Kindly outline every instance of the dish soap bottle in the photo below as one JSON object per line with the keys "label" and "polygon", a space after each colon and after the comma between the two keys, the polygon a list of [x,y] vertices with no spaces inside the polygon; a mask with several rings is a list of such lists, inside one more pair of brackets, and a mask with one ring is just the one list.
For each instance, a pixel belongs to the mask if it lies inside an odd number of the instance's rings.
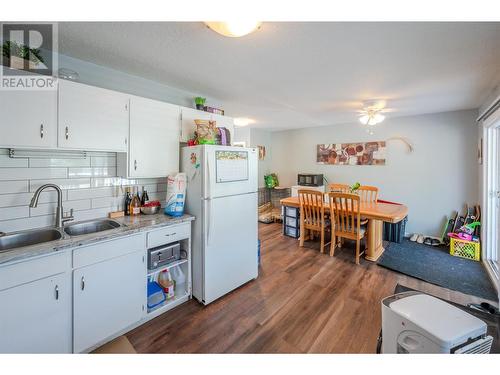
{"label": "dish soap bottle", "polygon": [[158,283],[161,285],[164,290],[167,299],[172,299],[175,295],[174,287],[174,283],[168,269],[161,272],[158,277]]}

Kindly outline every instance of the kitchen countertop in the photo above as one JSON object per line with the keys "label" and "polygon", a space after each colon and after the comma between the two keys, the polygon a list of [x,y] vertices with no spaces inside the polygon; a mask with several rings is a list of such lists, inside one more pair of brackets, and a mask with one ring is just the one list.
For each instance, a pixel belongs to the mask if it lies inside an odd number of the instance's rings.
{"label": "kitchen countertop", "polygon": [[123,225],[118,228],[104,231],[71,237],[64,233],[63,238],[58,240],[44,243],[17,248],[0,253],[0,266],[4,264],[28,259],[33,257],[50,254],[56,252],[71,249],[78,246],[81,246],[136,233],[142,232],[157,228],[166,227],[194,220],[194,216],[186,214],[180,217],[172,217],[161,213],[153,215],[127,216],[119,218],[111,219]]}

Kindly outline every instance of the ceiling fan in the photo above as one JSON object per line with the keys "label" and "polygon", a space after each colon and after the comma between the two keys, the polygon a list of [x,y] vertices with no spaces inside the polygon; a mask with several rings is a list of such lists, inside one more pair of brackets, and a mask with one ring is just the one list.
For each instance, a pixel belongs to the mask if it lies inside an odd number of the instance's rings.
{"label": "ceiling fan", "polygon": [[372,126],[382,122],[385,118],[384,112],[385,113],[393,111],[385,106],[386,102],[382,100],[377,101],[365,102],[363,104],[363,109],[358,111],[359,115],[359,121],[363,124],[368,126]]}

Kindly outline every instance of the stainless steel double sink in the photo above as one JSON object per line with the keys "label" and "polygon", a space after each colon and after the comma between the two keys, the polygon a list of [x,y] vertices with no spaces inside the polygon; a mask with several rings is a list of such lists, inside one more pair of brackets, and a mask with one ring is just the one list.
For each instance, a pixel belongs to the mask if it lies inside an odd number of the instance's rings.
{"label": "stainless steel double sink", "polygon": [[70,224],[60,229],[56,228],[47,228],[17,232],[9,234],[0,235],[0,253],[3,252],[13,250],[20,247],[28,246],[63,239],[64,233],[71,237],[100,232],[115,229],[121,227],[122,225],[114,220],[106,219],[98,219]]}

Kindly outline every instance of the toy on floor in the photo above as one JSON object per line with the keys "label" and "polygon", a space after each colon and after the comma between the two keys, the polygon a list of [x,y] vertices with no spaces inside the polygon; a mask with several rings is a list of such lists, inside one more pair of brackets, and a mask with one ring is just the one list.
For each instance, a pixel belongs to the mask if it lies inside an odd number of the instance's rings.
{"label": "toy on floor", "polygon": [[479,237],[473,233],[475,233],[477,227],[481,225],[479,221],[474,221],[474,222],[467,224],[463,225],[459,228],[457,232],[452,232],[448,233],[448,236],[451,237],[468,241],[479,242]]}

